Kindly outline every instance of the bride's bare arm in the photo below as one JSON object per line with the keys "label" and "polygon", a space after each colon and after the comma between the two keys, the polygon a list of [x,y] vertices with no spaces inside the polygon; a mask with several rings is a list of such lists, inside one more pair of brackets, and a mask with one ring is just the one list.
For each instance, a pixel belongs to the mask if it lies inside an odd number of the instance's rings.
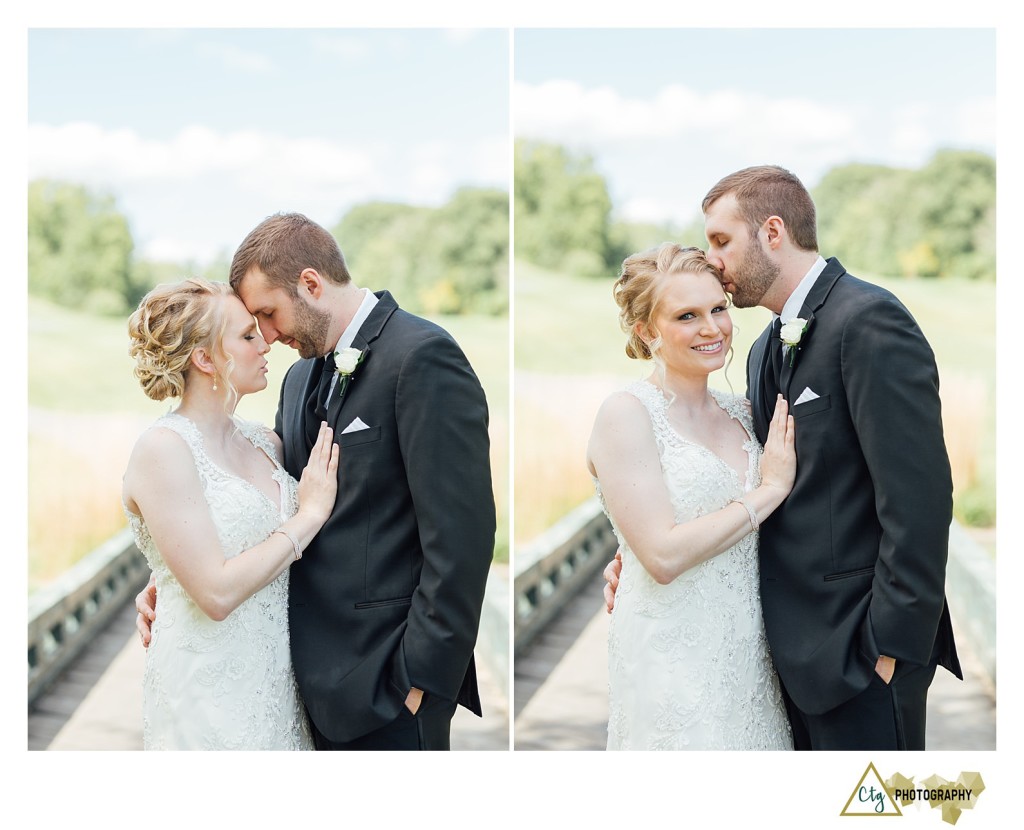
{"label": "bride's bare arm", "polygon": [[174,431],[154,428],[145,434],[135,447],[124,478],[126,503],[130,509],[141,514],[163,559],[192,600],[213,620],[222,620],[249,597],[280,575],[296,559],[292,538],[303,551],[330,515],[337,488],[338,449],[327,426],[323,426],[299,486],[299,511],[286,521],[267,540],[229,559],[225,559],[189,448]]}
{"label": "bride's bare arm", "polygon": [[[605,501],[628,545],[644,567],[659,584],[667,584],[684,572],[726,550],[751,532],[751,521],[744,504],[732,503],[713,513],[677,524],[662,472],[659,454],[646,410],[641,402],[626,392],[609,397],[598,413],[588,450],[591,471],[598,477]],[[785,401],[779,399],[762,462],[762,485],[743,496],[760,523],[782,503],[792,488],[795,466],[793,421]]]}

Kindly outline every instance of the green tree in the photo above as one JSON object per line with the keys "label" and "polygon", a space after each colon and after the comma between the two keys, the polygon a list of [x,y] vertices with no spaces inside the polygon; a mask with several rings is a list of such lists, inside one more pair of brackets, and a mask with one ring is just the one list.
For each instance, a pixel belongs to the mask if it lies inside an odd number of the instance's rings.
{"label": "green tree", "polygon": [[431,313],[462,313],[471,311],[498,314],[507,310],[508,278],[508,193],[496,189],[462,188],[441,208],[430,208],[383,202],[373,202],[353,207],[342,219],[334,230],[356,279],[387,287],[406,308],[413,311]]}
{"label": "green tree", "polygon": [[112,196],[94,194],[80,185],[48,180],[35,180],[28,185],[28,285],[30,293],[50,299],[62,305],[111,314],[122,313],[137,301],[138,287],[133,280],[132,258],[133,244],[127,221],[117,210]]}
{"label": "green tree", "polygon": [[575,156],[561,146],[520,140],[515,144],[514,177],[515,239],[516,255],[543,267],[565,270],[586,276],[603,275],[616,269],[622,261],[610,235],[611,202],[604,178],[594,168],[593,160],[588,156]]}
{"label": "green tree", "polygon": [[852,269],[885,275],[936,277],[955,275],[992,280],[995,275],[995,160],[982,153],[963,151],[941,151],[919,170],[896,169],[877,165],[850,164],[831,169],[812,193],[818,210],[819,244],[822,251],[837,256]]}

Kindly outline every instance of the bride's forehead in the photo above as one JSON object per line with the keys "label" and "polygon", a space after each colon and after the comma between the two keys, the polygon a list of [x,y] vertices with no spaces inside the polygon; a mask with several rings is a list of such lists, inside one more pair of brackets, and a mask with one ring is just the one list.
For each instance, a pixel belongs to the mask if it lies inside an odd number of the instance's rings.
{"label": "bride's forehead", "polygon": [[253,317],[240,299],[234,294],[225,296],[225,318],[229,326],[230,325],[246,324],[252,321]]}
{"label": "bride's forehead", "polygon": [[659,294],[659,301],[662,306],[674,306],[715,302],[722,298],[724,294],[721,284],[715,276],[706,272],[676,272],[660,276],[661,284]]}

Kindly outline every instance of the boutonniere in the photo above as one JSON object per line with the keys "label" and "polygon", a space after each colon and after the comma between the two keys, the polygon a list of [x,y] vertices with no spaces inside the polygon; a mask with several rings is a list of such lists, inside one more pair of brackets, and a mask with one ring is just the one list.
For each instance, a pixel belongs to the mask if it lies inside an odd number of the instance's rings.
{"label": "boutonniere", "polygon": [[350,347],[345,347],[334,352],[336,367],[336,371],[339,376],[339,394],[343,394],[355,371],[362,361],[364,356],[364,351]]}
{"label": "boutonniere", "polygon": [[783,346],[784,357],[788,357],[790,367],[794,367],[796,353],[800,344],[810,325],[808,320],[797,317],[782,325],[779,336]]}

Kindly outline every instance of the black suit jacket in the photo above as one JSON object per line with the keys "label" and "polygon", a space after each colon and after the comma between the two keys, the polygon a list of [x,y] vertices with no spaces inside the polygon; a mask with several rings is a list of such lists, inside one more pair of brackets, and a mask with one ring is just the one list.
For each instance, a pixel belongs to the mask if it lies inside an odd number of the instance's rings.
{"label": "black suit jacket", "polygon": [[[484,392],[459,346],[441,327],[402,311],[388,292],[378,292],[379,300],[352,343],[365,354],[340,401],[328,413],[340,450],[338,495],[332,515],[290,573],[290,633],[294,670],[304,702],[317,729],[333,742],[349,741],[395,720],[411,686],[462,704],[481,714],[473,658],[486,579],[493,552],[495,517],[489,461],[488,417]],[[298,478],[309,457],[303,422],[306,397],[318,382],[319,360],[300,360],[289,369],[282,387],[275,429],[283,440],[286,469]],[[357,416],[370,428],[343,434]]]}
{"label": "black suit jacket", "polygon": [[[782,506],[763,523],[760,540],[761,595],[766,633],[779,675],[797,706],[807,713],[822,714],[854,696],[869,684],[879,654],[895,657],[897,664],[925,664],[933,659],[961,677],[943,590],[953,500],[950,469],[942,432],[937,370],[931,348],[910,313],[889,291],[854,278],[832,257],[812,289],[799,315],[810,321],[791,367],[787,356],[783,363],[781,390],[794,415],[798,468],[794,489]],[[747,380],[758,439],[765,441],[774,404],[764,393],[762,380],[771,326],[757,340],[748,358]],[[792,405],[808,386],[819,398]]]}

